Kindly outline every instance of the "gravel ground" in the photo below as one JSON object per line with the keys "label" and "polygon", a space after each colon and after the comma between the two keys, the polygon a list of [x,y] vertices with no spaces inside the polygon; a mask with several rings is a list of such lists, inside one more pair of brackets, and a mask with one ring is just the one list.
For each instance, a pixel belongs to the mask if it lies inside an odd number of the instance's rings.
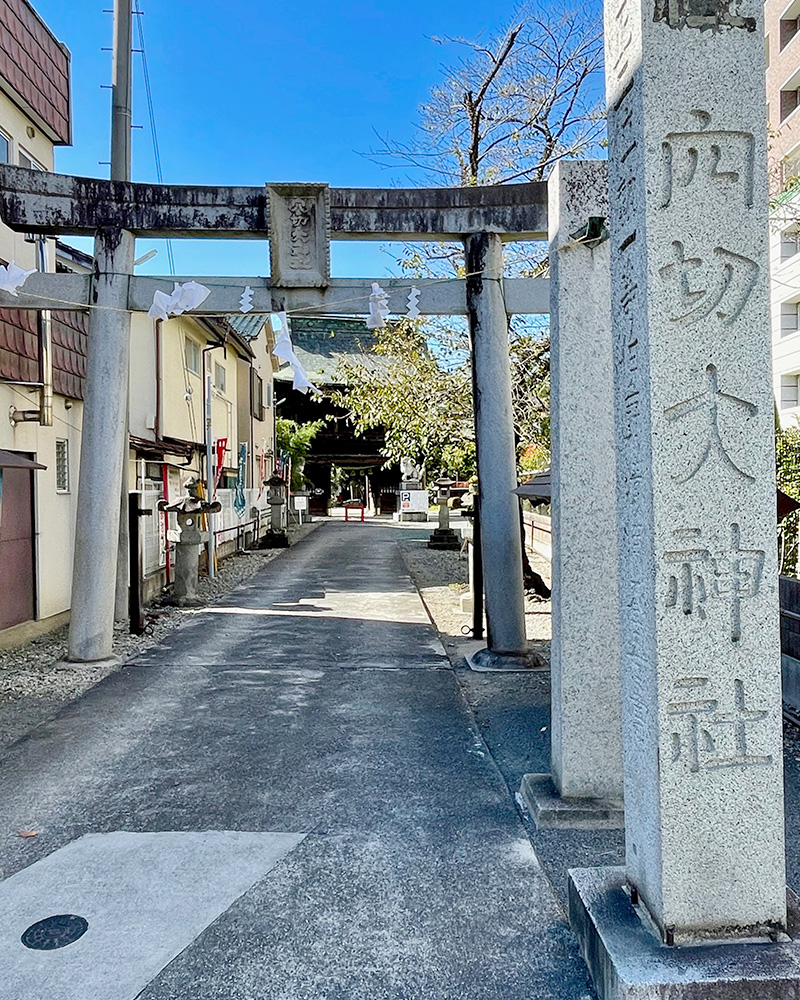
{"label": "gravel ground", "polygon": [[[399,543],[405,563],[447,648],[452,649],[452,638],[462,642],[471,635],[472,615],[461,611],[460,597],[468,592],[468,565],[466,556],[456,552],[428,549],[425,540],[410,540]],[[528,639],[550,642],[551,634],[551,603],[526,596],[525,608]],[[549,582],[549,564],[537,555],[529,555],[533,568]],[[549,657],[549,645],[541,649],[544,655]]]}
{"label": "gravel ground", "polygon": [[[14,649],[0,650],[0,748],[13,743],[42,722],[54,716],[62,707],[80,696],[127,660],[158,642],[184,621],[184,614],[180,609],[154,604],[146,609],[145,635],[130,635],[125,624],[115,625],[114,654],[120,658],[119,665],[102,668],[57,666],[67,653],[68,625]],[[212,605],[240,583],[251,577],[285,550],[274,549],[229,557],[220,564],[215,579],[201,576],[198,589],[200,599]],[[291,531],[293,545],[321,524],[317,521]]]}

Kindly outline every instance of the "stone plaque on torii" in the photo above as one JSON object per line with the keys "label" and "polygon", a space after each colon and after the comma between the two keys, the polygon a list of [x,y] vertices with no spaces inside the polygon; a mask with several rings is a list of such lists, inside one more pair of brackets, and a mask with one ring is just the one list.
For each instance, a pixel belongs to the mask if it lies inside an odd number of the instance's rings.
{"label": "stone plaque on torii", "polygon": [[[547,238],[547,195],[544,183],[448,189],[350,189],[317,184],[273,184],[262,187],[196,187],[143,184],[67,176],[0,165],[0,215],[14,231],[55,236],[95,236],[94,270],[91,275],[32,274],[17,297],[0,292],[0,306],[28,309],[90,309],[90,320],[68,660],[78,664],[112,659],[119,496],[125,435],[131,311],[148,311],[156,290],[170,292],[176,279],[133,276],[134,238],[250,238],[270,240],[271,278],[203,278],[212,292],[194,315],[238,313],[243,291],[251,287],[253,312],[368,313],[373,279],[337,279],[330,276],[329,240],[456,241],[464,244],[467,266],[466,279],[418,281],[420,315],[468,315],[475,373],[475,414],[482,517],[482,542],[489,648],[493,663],[504,654],[517,659],[526,652],[521,556],[516,496],[516,464],[508,350],[508,315],[549,312],[547,280],[503,278],[502,243]],[[380,279],[393,314],[405,314],[411,281]]]}

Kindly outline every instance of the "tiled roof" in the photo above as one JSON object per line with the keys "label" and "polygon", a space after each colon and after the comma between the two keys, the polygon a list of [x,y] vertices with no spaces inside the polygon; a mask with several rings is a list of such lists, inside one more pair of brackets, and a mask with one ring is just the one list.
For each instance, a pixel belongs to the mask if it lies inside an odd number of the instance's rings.
{"label": "tiled roof", "polygon": [[53,378],[54,392],[70,398],[83,399],[88,337],[88,313],[73,311],[55,311],[52,315]]}
{"label": "tiled roof", "polygon": [[27,0],[0,0],[0,86],[42,129],[55,144],[67,144],[71,143],[70,55],[65,46],[58,42]]}
{"label": "tiled roof", "polygon": [[[84,382],[86,365],[88,318],[86,313],[69,311],[63,312],[55,311],[52,316],[53,386],[55,393],[71,398],[82,399],[84,394]],[[35,382],[39,380],[37,313],[29,310],[1,309],[0,314],[0,378],[23,382]]]}
{"label": "tiled roof", "polygon": [[31,382],[39,381],[38,352],[37,319],[36,312],[13,309],[1,309],[0,314],[0,377],[16,381]]}
{"label": "tiled roof", "polygon": [[264,314],[246,315],[241,315],[233,314],[226,317],[229,323],[238,334],[246,339],[252,339],[260,335],[265,325],[269,320],[269,316]]}
{"label": "tiled roof", "polygon": [[[319,385],[340,385],[343,381],[340,367],[342,363],[367,367],[375,370],[389,367],[389,360],[370,351],[376,341],[375,334],[367,328],[364,319],[341,319],[318,317],[291,317],[291,333],[294,350],[312,382]],[[294,377],[289,365],[283,367],[274,375],[279,381],[291,381]]]}

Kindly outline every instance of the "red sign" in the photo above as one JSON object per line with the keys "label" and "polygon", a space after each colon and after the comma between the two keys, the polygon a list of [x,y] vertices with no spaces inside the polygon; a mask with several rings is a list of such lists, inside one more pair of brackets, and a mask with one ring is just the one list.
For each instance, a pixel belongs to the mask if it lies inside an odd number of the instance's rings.
{"label": "red sign", "polygon": [[216,466],[215,487],[218,486],[222,473],[225,462],[224,461],[228,445],[228,438],[218,438],[216,441]]}

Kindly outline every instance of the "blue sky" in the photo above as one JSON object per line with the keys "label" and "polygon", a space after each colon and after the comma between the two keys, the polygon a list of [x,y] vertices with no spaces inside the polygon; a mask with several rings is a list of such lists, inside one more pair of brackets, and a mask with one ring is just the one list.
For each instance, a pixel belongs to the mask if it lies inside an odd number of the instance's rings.
{"label": "blue sky", "polygon": [[[215,0],[141,0],[165,183],[259,185],[269,181],[325,181],[334,186],[388,186],[404,182],[402,174],[385,170],[360,155],[375,143],[374,130],[400,140],[411,135],[417,108],[440,77],[442,64],[456,61],[459,48],[435,43],[430,36],[472,36],[502,27],[514,11],[514,3],[483,5],[432,0],[323,2],[319,0]],[[111,56],[112,17],[101,9],[112,5],[110,0],[32,0],[38,12],[72,53],[74,147],[57,150],[56,169],[69,174],[107,176],[110,103]],[[178,274],[265,274],[269,247],[260,242],[175,241],[173,245]],[[392,259],[375,244],[333,244],[333,274],[375,276],[392,273]],[[133,132],[133,179],[146,182],[156,179],[140,60],[137,54],[134,93],[134,123],[146,126]],[[139,270],[149,273],[168,273],[163,244],[161,248],[157,257]],[[152,245],[139,240],[140,254]]]}

